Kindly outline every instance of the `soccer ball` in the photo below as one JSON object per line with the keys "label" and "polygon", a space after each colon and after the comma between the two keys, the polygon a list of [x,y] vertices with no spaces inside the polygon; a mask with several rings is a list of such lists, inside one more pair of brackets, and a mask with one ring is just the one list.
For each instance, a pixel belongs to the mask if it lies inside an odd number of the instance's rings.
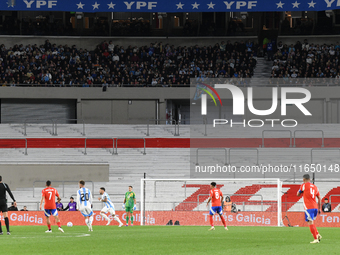
{"label": "soccer ball", "polygon": [[72,227],[73,225],[73,223],[72,222],[68,222],[67,225],[68,227]]}

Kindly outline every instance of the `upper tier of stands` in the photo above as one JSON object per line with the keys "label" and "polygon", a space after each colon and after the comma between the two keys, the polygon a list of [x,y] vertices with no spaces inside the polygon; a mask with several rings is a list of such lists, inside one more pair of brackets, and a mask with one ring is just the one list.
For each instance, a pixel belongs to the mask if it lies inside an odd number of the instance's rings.
{"label": "upper tier of stands", "polygon": [[14,86],[20,84],[32,86],[82,86],[87,87],[96,85],[111,86],[131,85],[136,86],[155,86],[190,85],[190,78],[199,77],[203,78],[210,77],[225,77],[248,78],[252,77],[256,63],[256,54],[258,46],[251,41],[237,43],[223,42],[201,47],[197,45],[180,46],[158,43],[152,43],[147,46],[140,47],[128,45],[116,45],[111,41],[105,41],[93,49],[85,49],[79,48],[75,45],[57,45],[47,41],[42,45],[0,45],[0,86]]}
{"label": "upper tier of stands", "polygon": [[[281,78],[285,79],[294,78],[333,78],[340,79],[340,65],[339,61],[340,51],[340,45],[338,42],[335,44],[317,44],[309,43],[306,38],[303,43],[298,41],[295,45],[293,44],[288,45],[281,42],[281,41],[276,45],[277,50],[272,57],[273,63],[271,74],[271,78]],[[320,83],[323,80],[319,80]],[[335,84],[336,82],[330,82]],[[308,85],[308,81],[306,85]]]}

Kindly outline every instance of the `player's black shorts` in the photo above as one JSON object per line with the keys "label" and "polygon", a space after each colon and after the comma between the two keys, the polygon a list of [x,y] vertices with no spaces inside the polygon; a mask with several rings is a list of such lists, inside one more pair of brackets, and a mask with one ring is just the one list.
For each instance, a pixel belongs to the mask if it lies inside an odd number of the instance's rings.
{"label": "player's black shorts", "polygon": [[8,210],[7,204],[5,200],[0,200],[0,211],[3,212],[7,212]]}

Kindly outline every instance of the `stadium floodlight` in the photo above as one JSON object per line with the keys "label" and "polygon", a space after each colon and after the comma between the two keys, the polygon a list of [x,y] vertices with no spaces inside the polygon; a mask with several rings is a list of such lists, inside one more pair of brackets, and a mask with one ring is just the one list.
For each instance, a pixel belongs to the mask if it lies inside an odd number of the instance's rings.
{"label": "stadium floodlight", "polygon": [[208,217],[210,209],[207,206],[207,201],[209,197],[210,187],[210,183],[213,181],[217,183],[217,187],[223,192],[224,200],[228,195],[231,199],[231,204],[224,203],[224,216],[228,225],[241,226],[281,226],[282,218],[281,211],[282,182],[277,178],[244,178],[242,179],[141,179],[141,208],[140,215],[141,225],[172,225],[173,222],[179,222],[175,225],[208,225],[209,221]]}

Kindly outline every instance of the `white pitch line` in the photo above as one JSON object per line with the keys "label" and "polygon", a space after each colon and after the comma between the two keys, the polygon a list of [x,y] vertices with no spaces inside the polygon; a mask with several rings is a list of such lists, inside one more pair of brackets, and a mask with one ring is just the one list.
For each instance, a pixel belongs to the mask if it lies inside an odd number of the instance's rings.
{"label": "white pitch line", "polygon": [[[67,234],[58,236],[52,236],[55,237],[83,237],[92,236],[89,234],[76,233],[78,234],[76,235]],[[21,236],[12,236],[12,238],[49,238],[50,236],[52,237],[49,233],[49,236],[33,236],[29,237],[25,236],[19,237]],[[73,234],[75,234],[74,232]]]}

